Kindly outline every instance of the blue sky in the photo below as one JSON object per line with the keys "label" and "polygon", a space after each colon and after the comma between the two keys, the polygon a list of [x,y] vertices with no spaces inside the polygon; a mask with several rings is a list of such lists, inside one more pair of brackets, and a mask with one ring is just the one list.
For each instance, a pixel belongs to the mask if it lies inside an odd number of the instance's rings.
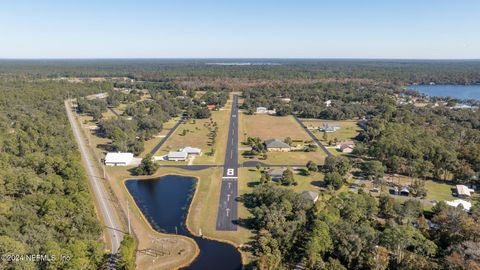
{"label": "blue sky", "polygon": [[480,1],[476,0],[377,0],[342,0],[292,1],[275,0],[176,1],[78,0],[67,1],[35,0],[2,1],[0,5],[0,58],[222,58],[414,58],[429,59],[433,58],[480,59]]}

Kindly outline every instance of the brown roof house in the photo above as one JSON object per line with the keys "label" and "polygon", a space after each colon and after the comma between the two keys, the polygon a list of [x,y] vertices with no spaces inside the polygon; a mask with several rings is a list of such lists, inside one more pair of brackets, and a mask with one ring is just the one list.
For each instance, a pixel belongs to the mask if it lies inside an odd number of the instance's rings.
{"label": "brown roof house", "polygon": [[268,151],[287,152],[291,150],[291,146],[286,143],[280,140],[276,139],[265,140],[265,145]]}
{"label": "brown roof house", "polygon": [[346,153],[350,153],[352,152],[355,145],[356,144],[352,141],[350,140],[348,141],[340,141],[336,143],[336,149],[341,152]]}
{"label": "brown roof house", "polygon": [[268,173],[273,180],[281,179],[283,175],[284,171],[286,171],[287,168],[285,167],[273,167],[275,168],[271,168],[267,170],[266,169],[266,173]]}

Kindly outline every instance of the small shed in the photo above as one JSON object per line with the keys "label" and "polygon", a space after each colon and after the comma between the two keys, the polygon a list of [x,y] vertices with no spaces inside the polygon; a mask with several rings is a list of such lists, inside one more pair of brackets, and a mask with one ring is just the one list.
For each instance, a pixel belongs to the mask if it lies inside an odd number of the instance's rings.
{"label": "small shed", "polygon": [[410,195],[410,191],[409,191],[408,187],[404,186],[406,187],[403,187],[401,188],[399,194],[400,192],[400,195],[404,196],[408,196]]}

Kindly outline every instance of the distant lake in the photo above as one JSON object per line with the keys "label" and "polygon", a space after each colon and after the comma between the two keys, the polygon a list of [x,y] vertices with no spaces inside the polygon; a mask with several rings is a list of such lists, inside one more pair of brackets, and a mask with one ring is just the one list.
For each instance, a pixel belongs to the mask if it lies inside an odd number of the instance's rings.
{"label": "distant lake", "polygon": [[460,99],[471,99],[480,100],[480,85],[412,85],[407,87],[410,90],[414,90],[427,95],[428,96],[433,96],[452,97]]}

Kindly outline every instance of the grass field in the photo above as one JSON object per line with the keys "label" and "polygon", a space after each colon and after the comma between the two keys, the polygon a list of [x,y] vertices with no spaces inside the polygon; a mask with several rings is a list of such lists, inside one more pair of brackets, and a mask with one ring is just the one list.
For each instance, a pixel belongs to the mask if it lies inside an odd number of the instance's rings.
{"label": "grass field", "polygon": [[261,161],[261,162],[273,165],[300,165],[304,166],[310,160],[315,162],[318,164],[323,164],[326,157],[325,153],[319,149],[315,152],[267,152],[267,159],[263,160],[260,156],[258,156],[251,158],[240,155],[239,162],[241,163],[247,161]]}
{"label": "grass field", "polygon": [[306,132],[299,125],[292,116],[285,116],[283,117],[267,115],[253,115],[239,114],[239,139],[240,143],[246,141],[247,137],[258,137],[263,140],[276,138],[282,140],[289,136],[293,140],[310,140],[310,138]]}
{"label": "grass field", "polygon": [[[298,185],[288,187],[296,192],[311,191],[316,191],[318,192],[323,184],[323,174],[319,172],[308,175],[302,175],[300,171],[294,171],[295,175],[294,177]],[[256,170],[256,168],[239,168],[239,180],[240,178],[239,187],[239,194],[243,194],[248,193],[252,191],[254,186],[257,185],[261,175],[260,171]]]}
{"label": "grass field", "polygon": [[[249,137],[258,137],[263,140],[275,138],[282,140],[289,136],[292,140],[310,141],[311,139],[307,133],[303,129],[295,120],[292,116],[286,116],[282,117],[266,115],[253,115],[239,114],[239,143],[241,148],[245,148],[246,146],[242,144]],[[274,165],[303,165],[311,160],[322,165],[326,156],[324,152],[319,149],[315,152],[267,152],[267,160],[260,160],[259,157],[247,158],[242,155],[243,151],[240,151],[239,163],[247,161],[262,161],[262,162]]]}
{"label": "grass field", "polygon": [[352,140],[357,136],[361,129],[357,124],[357,121],[353,120],[348,120],[336,121],[330,120],[308,119],[302,119],[302,123],[303,123],[307,126],[320,126],[324,124],[340,124],[340,129],[335,132],[327,133],[327,140],[324,140],[323,135],[324,133],[317,130],[311,132],[324,144],[327,145],[330,140],[334,141],[335,137],[338,141],[347,140]]}
{"label": "grass field", "polygon": [[[164,155],[171,151],[175,151],[186,146],[197,147],[202,150],[202,155],[196,157],[194,164],[223,164],[226,148],[225,150],[229,120],[229,110],[221,110],[219,111],[212,111],[212,120],[217,123],[218,129],[217,137],[214,146],[210,145],[210,140],[208,137],[210,130],[213,126],[210,119],[195,119],[188,120],[181,124],[177,129],[165,143],[156,155]],[[212,148],[216,150],[213,156],[209,154]],[[185,129],[186,133],[184,135],[183,133]],[[175,163],[180,165],[180,162]]]}

